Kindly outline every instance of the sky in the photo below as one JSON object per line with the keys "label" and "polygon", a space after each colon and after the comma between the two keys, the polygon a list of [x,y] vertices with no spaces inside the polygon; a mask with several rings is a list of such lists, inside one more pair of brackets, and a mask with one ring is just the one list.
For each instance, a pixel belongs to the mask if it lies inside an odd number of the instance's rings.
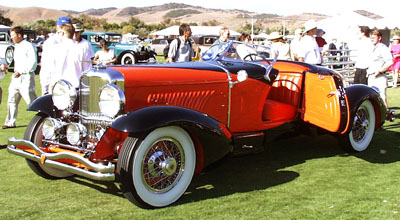
{"label": "sky", "polygon": [[[61,10],[69,10],[82,11],[93,8],[97,9],[99,8],[114,7],[118,8],[131,7],[140,7],[160,5],[167,3],[183,3],[195,6],[200,6],[205,8],[224,9],[240,9],[252,12],[261,13],[276,14],[285,16],[290,15],[300,14],[305,12],[310,13],[318,13],[332,16],[344,12],[358,10],[365,10],[382,16],[398,14],[400,4],[395,0],[365,0],[361,1],[353,0],[287,0],[280,1],[262,0],[247,0],[243,1],[237,0],[171,0],[173,1],[165,0],[98,0],[94,1],[86,0],[70,0],[62,2],[55,0],[1,0],[0,5],[11,7],[29,7],[33,6]],[[396,6],[391,8],[391,5]]]}

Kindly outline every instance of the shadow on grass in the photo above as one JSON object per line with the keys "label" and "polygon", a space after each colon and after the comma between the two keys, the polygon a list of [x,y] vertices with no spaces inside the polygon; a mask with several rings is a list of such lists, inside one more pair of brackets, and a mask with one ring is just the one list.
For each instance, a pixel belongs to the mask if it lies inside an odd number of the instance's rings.
{"label": "shadow on grass", "polygon": [[[384,130],[377,131],[370,146],[366,151],[359,153],[347,153],[340,147],[336,138],[330,135],[312,136],[300,135],[296,137],[284,137],[266,145],[266,150],[258,154],[234,157],[227,157],[212,165],[205,169],[203,173],[194,177],[189,187],[186,192],[173,206],[209,199],[221,197],[238,193],[249,192],[259,190],[263,190],[292,181],[301,176],[301,173],[282,169],[304,163],[309,159],[325,158],[337,156],[343,157],[354,156],[373,163],[390,163],[400,161],[400,137],[398,133],[387,129],[387,127],[399,126],[395,124],[389,124]],[[95,181],[80,177],[72,177],[67,179],[72,182],[96,189],[100,192],[122,197],[123,195],[116,183],[112,182]]]}
{"label": "shadow on grass", "polygon": [[106,193],[124,198],[124,197],[121,191],[115,182],[102,181],[98,181],[87,179],[83,177],[75,176],[67,178],[67,180],[72,182],[92,188],[98,190],[99,192]]}

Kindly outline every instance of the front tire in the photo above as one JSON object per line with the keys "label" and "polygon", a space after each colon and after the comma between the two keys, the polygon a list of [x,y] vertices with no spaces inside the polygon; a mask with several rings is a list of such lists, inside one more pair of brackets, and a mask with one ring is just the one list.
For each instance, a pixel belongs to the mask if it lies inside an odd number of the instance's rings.
{"label": "front tire", "polygon": [[117,171],[119,175],[121,188],[126,198],[138,206],[144,208],[151,208],[168,206],[180,198],[186,190],[190,184],[194,173],[196,162],[195,148],[191,138],[187,132],[180,127],[172,126],[159,128],[150,133],[143,139],[128,137],[125,141],[118,158]]}
{"label": "front tire", "polygon": [[121,64],[134,64],[136,63],[136,59],[134,55],[135,54],[129,53],[127,53],[123,55],[121,59]]}
{"label": "front tire", "polygon": [[[43,122],[46,118],[47,117],[43,115],[39,114],[35,115],[27,127],[27,128],[24,135],[24,139],[27,140],[31,141],[40,148],[42,145],[42,138],[43,140],[42,131]],[[54,168],[50,167],[46,167],[41,164],[31,160],[27,159],[26,158],[27,165],[31,168],[33,172],[42,177],[48,179],[58,179],[68,177],[73,175],[73,174]]]}
{"label": "front tire", "polygon": [[341,142],[347,151],[355,151],[359,152],[363,151],[367,149],[373,137],[375,129],[376,121],[375,112],[374,108],[372,104],[369,100],[364,100],[357,109],[354,116],[354,120],[350,131],[341,137]]}

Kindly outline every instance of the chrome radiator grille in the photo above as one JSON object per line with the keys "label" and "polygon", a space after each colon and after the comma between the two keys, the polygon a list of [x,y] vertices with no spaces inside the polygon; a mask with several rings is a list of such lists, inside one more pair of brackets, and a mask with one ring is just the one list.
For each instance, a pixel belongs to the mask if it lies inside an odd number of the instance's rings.
{"label": "chrome radiator grille", "polygon": [[99,76],[88,76],[86,75],[81,78],[80,89],[80,114],[84,116],[99,116],[100,112],[99,105],[99,93],[101,88],[105,85],[109,83],[111,83],[106,79],[104,79]]}
{"label": "chrome radiator grille", "polygon": [[81,77],[80,81],[79,96],[79,107],[80,105],[79,113],[81,122],[87,129],[89,136],[96,136],[96,133],[98,133],[99,129],[105,129],[108,125],[112,123],[113,119],[104,115],[100,112],[99,103],[99,96],[101,88],[105,85],[111,83],[116,85],[124,91],[125,90],[124,83],[124,79],[123,75],[119,72],[110,68],[104,67],[96,67],[98,68],[93,68]]}

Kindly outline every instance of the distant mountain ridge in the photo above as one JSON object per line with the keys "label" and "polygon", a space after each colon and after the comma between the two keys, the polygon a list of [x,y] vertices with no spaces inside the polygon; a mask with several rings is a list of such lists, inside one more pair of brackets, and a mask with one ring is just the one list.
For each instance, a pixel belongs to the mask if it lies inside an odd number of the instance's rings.
{"label": "distant mountain ridge", "polygon": [[[179,3],[169,3],[163,5],[143,7],[135,7],[117,8],[113,7],[94,9],[89,9],[81,12],[68,10],[58,10],[35,7],[24,8],[20,8],[0,6],[0,13],[9,18],[17,24],[21,24],[39,20],[56,19],[61,16],[65,16],[69,14],[73,16],[78,16],[82,14],[105,19],[110,23],[120,23],[128,20],[132,16],[137,18],[148,24],[152,24],[159,23],[168,18],[182,22],[189,23],[198,23],[200,26],[203,22],[218,21],[222,26],[226,26],[232,29],[239,28],[247,23],[251,23],[251,18],[254,18],[255,22],[265,27],[281,26],[284,21],[286,28],[297,27],[302,26],[305,20],[313,19],[318,20],[330,17],[326,15],[315,13],[306,13],[295,15],[285,16],[274,14],[257,13],[239,9],[213,9]],[[362,10],[358,10],[357,13],[375,19],[382,18],[381,16]]]}

